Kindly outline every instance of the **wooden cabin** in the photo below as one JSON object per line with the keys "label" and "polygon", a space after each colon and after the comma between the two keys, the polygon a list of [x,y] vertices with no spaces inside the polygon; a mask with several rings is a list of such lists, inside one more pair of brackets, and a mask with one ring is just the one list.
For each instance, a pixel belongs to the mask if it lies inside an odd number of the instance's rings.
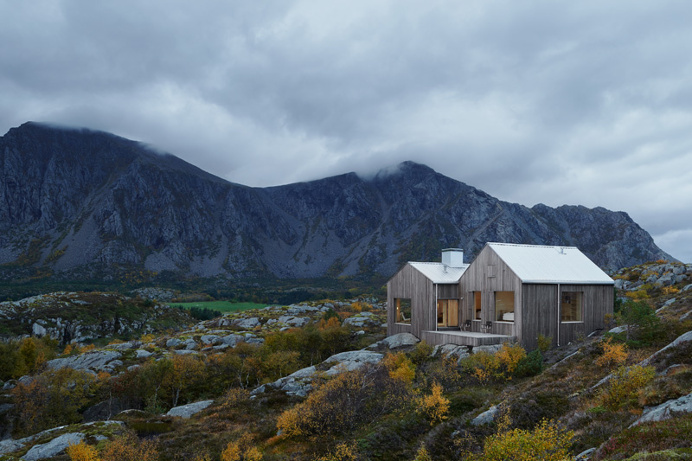
{"label": "wooden cabin", "polygon": [[388,335],[409,332],[420,338],[423,331],[440,329],[445,330],[460,330],[460,309],[459,281],[468,265],[463,263],[463,251],[458,249],[444,249],[442,253],[442,262],[409,262],[398,271],[387,283],[388,303]]}
{"label": "wooden cabin", "polygon": [[[408,331],[431,344],[443,344],[448,343],[473,346],[493,344],[516,340],[528,350],[536,348],[539,334],[550,337],[554,346],[561,345],[605,327],[605,315],[613,313],[614,295],[614,281],[575,247],[570,247],[488,243],[460,276],[457,294],[451,289],[446,293],[448,306],[453,296],[457,296],[459,309],[457,327],[434,322],[438,298],[431,291],[437,284],[425,283],[405,267],[415,263],[409,263],[388,282],[388,300],[389,304],[388,335]],[[403,324],[399,311],[405,312],[405,306],[397,308],[397,302],[402,303],[401,299],[411,299],[411,322]]]}

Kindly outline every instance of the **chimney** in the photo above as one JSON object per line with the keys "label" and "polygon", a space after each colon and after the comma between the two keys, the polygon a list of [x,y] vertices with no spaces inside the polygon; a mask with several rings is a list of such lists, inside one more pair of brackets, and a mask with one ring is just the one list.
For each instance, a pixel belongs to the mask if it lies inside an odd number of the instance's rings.
{"label": "chimney", "polygon": [[460,267],[464,265],[463,258],[463,250],[459,248],[449,248],[442,250],[442,263],[447,266],[454,267]]}

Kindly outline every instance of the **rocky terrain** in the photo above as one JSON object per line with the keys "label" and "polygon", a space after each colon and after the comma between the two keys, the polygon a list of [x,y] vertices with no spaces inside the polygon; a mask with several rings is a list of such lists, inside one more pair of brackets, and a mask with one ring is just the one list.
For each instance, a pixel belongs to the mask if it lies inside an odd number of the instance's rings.
{"label": "rocky terrain", "polygon": [[[211,320],[180,325],[180,329],[136,336],[126,341],[116,340],[95,349],[73,339],[69,347],[48,358],[36,371],[4,381],[0,395],[0,459],[67,459],[63,450],[78,442],[100,447],[132,430],[144,440],[156,440],[161,459],[217,459],[225,444],[238,442],[241,450],[248,450],[247,439],[267,459],[333,459],[324,454],[342,445],[354,456],[336,459],[412,459],[424,452],[432,459],[460,459],[464,456],[480,456],[484,442],[503,435],[503,424],[509,424],[515,437],[529,437],[544,417],[556,422],[561,430],[552,437],[567,437],[570,460],[630,459],[687,459],[692,451],[692,275],[685,264],[656,262],[618,271],[619,295],[623,301],[613,322],[620,323],[604,336],[587,337],[561,348],[532,353],[523,364],[533,363],[531,370],[512,377],[483,378],[473,370],[494,356],[511,357],[505,346],[470,348],[450,345],[431,348],[408,333],[385,337],[385,305],[374,299],[327,300],[229,313]],[[358,383],[351,393],[382,379],[408,386],[412,401],[399,411],[377,414],[345,430],[289,435],[277,429],[286,414],[308,405],[338,383]],[[22,405],[22,392],[62,371],[93,386],[73,421],[32,431],[15,418]],[[98,307],[98,302],[129,301],[121,295],[77,293],[60,293],[3,304],[5,310],[23,309],[46,313],[56,304]],[[449,405],[443,418],[431,419],[420,411],[438,382]],[[644,303],[646,321],[624,315],[630,299]],[[142,309],[168,310],[167,306],[140,300]],[[388,390],[375,388],[374,398],[385,402]],[[48,325],[54,320],[35,318],[26,323]],[[53,334],[51,329],[33,331],[33,337]],[[187,373],[183,382],[171,378],[177,371]],[[179,400],[174,392],[163,392],[170,387],[181,391]],[[627,326],[621,322],[627,317],[638,323]],[[627,328],[633,332],[629,340],[624,336]],[[635,374],[647,372],[644,382]],[[156,288],[142,293],[161,293]]]}
{"label": "rocky terrain", "polygon": [[407,162],[367,179],[352,173],[310,182],[265,188],[252,188],[224,181],[168,154],[155,153],[144,145],[106,133],[56,128],[28,122],[0,137],[0,280],[13,281],[51,278],[117,280],[136,283],[161,277],[228,277],[239,279],[266,277],[292,278],[330,276],[389,276],[408,260],[438,260],[441,247],[464,247],[468,261],[489,241],[577,246],[601,267],[612,270],[661,258],[671,260],[626,213],[572,206],[552,208],[539,204],[531,208],[498,200],[480,190],[444,176],[423,165]]}

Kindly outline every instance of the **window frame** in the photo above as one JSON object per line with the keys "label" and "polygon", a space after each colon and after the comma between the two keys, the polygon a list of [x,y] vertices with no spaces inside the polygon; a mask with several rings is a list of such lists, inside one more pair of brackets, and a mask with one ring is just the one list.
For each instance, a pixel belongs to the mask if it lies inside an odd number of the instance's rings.
{"label": "window frame", "polygon": [[[400,324],[407,325],[411,325],[412,313],[412,305],[411,298],[394,298],[395,310],[395,323]],[[407,302],[407,308],[409,315],[408,321],[401,321],[402,305],[401,307],[402,301]]]}
{"label": "window frame", "polygon": [[515,291],[494,291],[494,319],[493,321],[497,323],[511,324],[515,324],[516,319],[514,316],[512,320],[507,320],[499,319],[498,312],[498,294],[503,294],[510,293],[511,295],[512,307],[512,311],[499,311],[504,313],[503,314],[511,312],[514,315],[516,312]]}
{"label": "window frame", "polygon": [[[562,291],[560,297],[560,324],[573,324],[584,323],[584,291]],[[579,315],[577,316],[581,320],[564,320],[565,296],[567,295],[575,295],[575,302],[577,305],[577,311]],[[570,300],[570,304],[572,304]]]}

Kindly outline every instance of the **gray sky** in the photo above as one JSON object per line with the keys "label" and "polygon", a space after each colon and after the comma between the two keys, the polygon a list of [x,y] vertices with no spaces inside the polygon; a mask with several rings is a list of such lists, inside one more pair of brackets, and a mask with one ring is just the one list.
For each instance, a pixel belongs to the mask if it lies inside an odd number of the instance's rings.
{"label": "gray sky", "polygon": [[352,171],[366,174],[410,159],[503,199],[529,206],[541,202],[551,206],[574,204],[625,211],[654,237],[659,246],[681,260],[692,263],[692,6],[688,1],[598,1],[391,0],[307,1],[67,0],[0,1],[0,133],[29,120],[90,127],[149,143],[228,180],[256,187],[314,179]]}

